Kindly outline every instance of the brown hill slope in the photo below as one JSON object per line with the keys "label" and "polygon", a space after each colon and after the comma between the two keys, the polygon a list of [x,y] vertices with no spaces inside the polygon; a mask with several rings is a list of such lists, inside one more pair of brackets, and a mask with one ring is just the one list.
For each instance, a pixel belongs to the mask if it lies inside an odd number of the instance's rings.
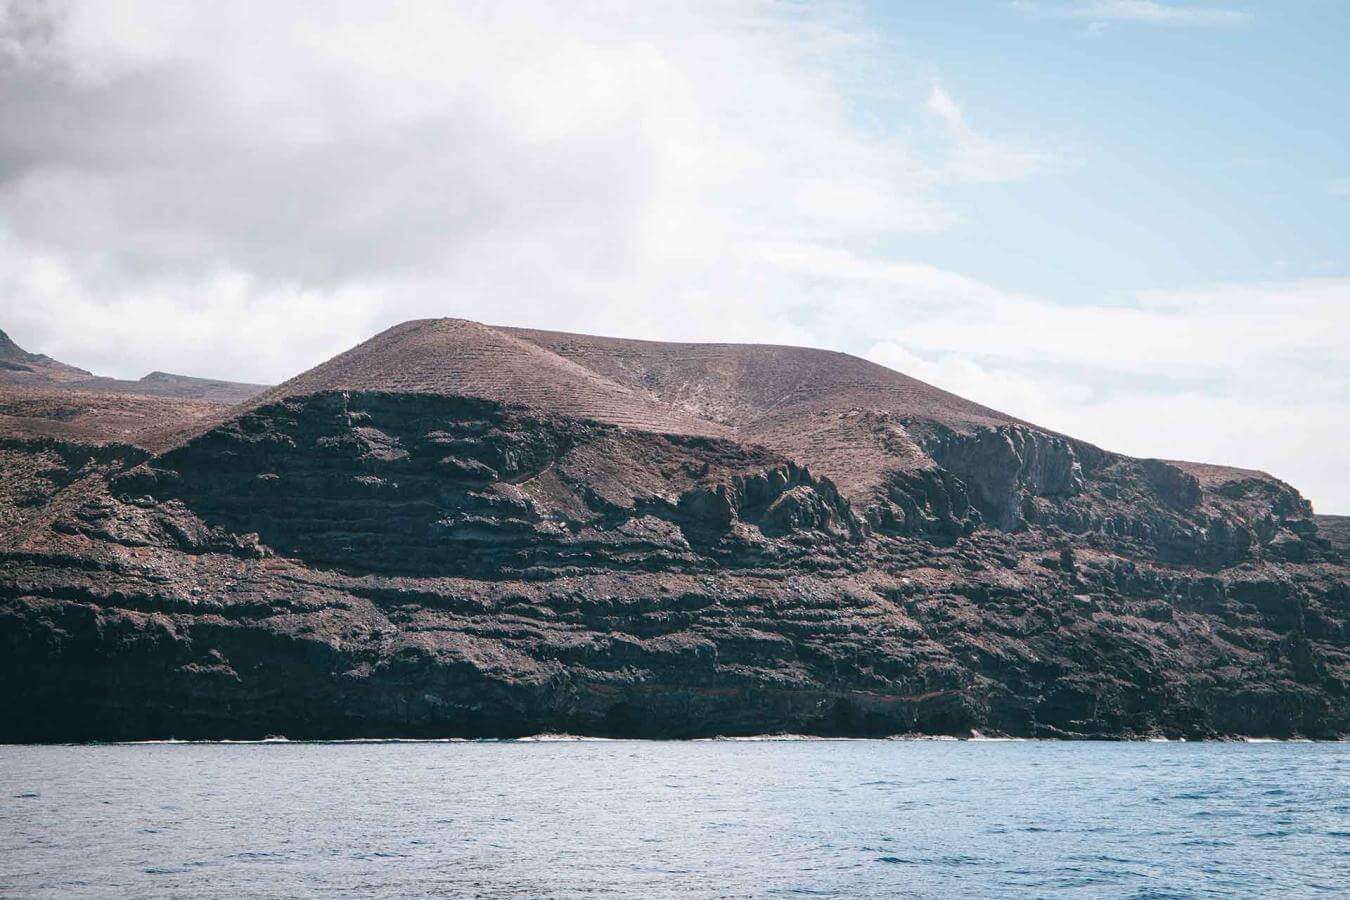
{"label": "brown hill slope", "polygon": [[[888,480],[896,473],[933,468],[933,459],[920,444],[925,428],[963,430],[1019,424],[1018,420],[874,363],[842,353],[807,348],[769,345],[662,343],[519,329],[503,329],[664,403],[728,426],[738,439],[767,445],[830,477],[850,499],[867,503],[884,493]],[[916,433],[906,425],[920,423]]]}
{"label": "brown hill slope", "polygon": [[12,389],[31,388],[65,388],[85,394],[115,394],[160,397],[231,405],[242,402],[266,389],[263,385],[199,378],[155,371],[135,381],[96,376],[85,370],[57,361],[46,355],[27,352],[14,343],[5,332],[0,331],[0,386]]}
{"label": "brown hill slope", "polygon": [[1017,422],[1014,418],[866,360],[834,351],[775,345],[655,342],[503,327],[502,331],[547,349],[626,386],[695,415],[739,429],[749,428],[757,421],[793,410],[803,414],[819,410],[840,412],[855,408],[875,408],[955,426],[999,425]]}
{"label": "brown hill slope", "polygon": [[[930,427],[965,430],[1018,424],[1018,420],[873,363],[841,353],[805,348],[763,345],[661,343],[489,326],[463,320],[415,320],[395,327],[250,401],[249,409],[286,397],[330,391],[375,391],[473,397],[561,415],[661,433],[728,437],[769,447],[832,479],[850,499],[872,502],[895,473],[934,468],[934,461],[919,442]],[[918,421],[920,428],[912,434],[905,423]]]}
{"label": "brown hill slope", "polygon": [[152,450],[164,449],[183,433],[202,423],[218,418],[230,407],[219,402],[46,385],[0,385],[0,437],[51,438],[86,445],[125,444]]}
{"label": "brown hill slope", "polygon": [[642,430],[677,434],[726,435],[726,428],[642,396],[600,374],[499,329],[462,319],[413,320],[389,329],[329,361],[251,399],[247,408],[255,408],[284,398],[336,391],[358,391],[467,397]]}
{"label": "brown hill slope", "polygon": [[21,348],[4,332],[0,330],[0,383],[58,383],[93,378],[92,373],[64,364],[45,355],[27,352]]}
{"label": "brown hill slope", "polygon": [[[1078,494],[1083,470],[1114,465],[1123,459],[1086,443],[1051,432],[873,363],[839,352],[773,345],[663,343],[484,325],[464,320],[444,319],[406,322],[253,399],[243,408],[254,409],[283,398],[335,391],[365,391],[471,397],[546,413],[659,433],[721,437],[764,446],[826,478],[876,526],[915,530],[919,519],[942,518],[948,531],[970,526],[970,518],[938,496],[930,496],[916,509],[912,494],[950,494],[950,475],[961,478],[972,506],[988,521],[1010,529],[1025,521],[1029,499]],[[1268,491],[1290,493],[1290,489],[1269,476],[1220,466],[1157,461],[1153,468],[1216,487],[1225,481],[1263,481]]]}

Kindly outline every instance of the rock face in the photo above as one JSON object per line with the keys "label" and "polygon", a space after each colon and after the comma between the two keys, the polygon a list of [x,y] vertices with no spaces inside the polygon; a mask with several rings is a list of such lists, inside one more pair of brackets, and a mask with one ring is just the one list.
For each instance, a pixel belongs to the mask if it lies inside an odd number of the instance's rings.
{"label": "rock face", "polygon": [[1343,736],[1350,732],[1350,600],[1343,529],[1327,518],[1328,540],[1297,491],[1262,473],[1190,463],[1132,459],[1038,428],[850,356],[788,347],[654,344],[436,320],[404,324],[240,406],[174,418],[177,430],[121,442],[22,432],[0,440],[0,739],[15,741],[168,737],[510,736],[546,731],[660,737],[793,732],[844,735],[983,732],[1033,736]]}

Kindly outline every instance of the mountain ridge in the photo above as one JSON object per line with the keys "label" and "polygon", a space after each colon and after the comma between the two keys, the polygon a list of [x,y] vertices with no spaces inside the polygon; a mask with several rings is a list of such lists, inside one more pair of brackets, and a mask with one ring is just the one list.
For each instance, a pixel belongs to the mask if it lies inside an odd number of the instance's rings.
{"label": "mountain ridge", "polygon": [[232,404],[244,401],[268,386],[204,378],[154,371],[135,381],[98,376],[90,372],[54,359],[47,355],[28,352],[17,345],[4,331],[0,330],[0,387],[18,388],[31,387],[52,387],[83,392],[156,396]]}

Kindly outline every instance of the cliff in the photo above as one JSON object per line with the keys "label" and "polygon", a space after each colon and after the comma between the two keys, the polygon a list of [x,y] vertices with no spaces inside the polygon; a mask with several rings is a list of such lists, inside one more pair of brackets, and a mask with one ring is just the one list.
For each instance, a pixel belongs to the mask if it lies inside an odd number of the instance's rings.
{"label": "cliff", "polygon": [[1039,428],[853,357],[803,348],[626,341],[438,320],[407,323],[240,405],[164,413],[157,426],[116,442],[34,430],[0,439],[0,679],[0,740],[182,737],[510,736],[544,731],[658,737],[795,732],[843,735],[980,732],[1053,737],[1343,736],[1350,731],[1350,591],[1342,532],[1329,540],[1296,490],[1262,473],[1194,463],[1133,459]]}

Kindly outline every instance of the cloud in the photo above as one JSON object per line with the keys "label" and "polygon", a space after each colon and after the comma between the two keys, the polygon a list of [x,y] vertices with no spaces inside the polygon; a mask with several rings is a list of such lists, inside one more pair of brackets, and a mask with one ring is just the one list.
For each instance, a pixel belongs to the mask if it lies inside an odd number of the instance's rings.
{"label": "cloud", "polygon": [[1348,331],[1345,281],[1309,281],[1136,295],[1072,306],[1004,291],[961,274],[875,250],[951,224],[950,189],[1049,173],[1061,158],[1026,141],[988,134],[940,80],[914,87],[892,121],[859,104],[859,84],[908,84],[886,66],[891,55],[835,7],[731,2],[652,4],[253,2],[185,6],[129,0],[0,3],[0,325],[24,346],[101,373],[136,377],[152,369],[257,381],[279,381],[402,319],[434,315],[658,339],[790,342],[862,353],[1030,420],[1134,453],[1250,464],[1292,479],[1321,505],[1350,511],[1350,491],[1327,454],[1346,443],[1346,365],[1332,338]]}
{"label": "cloud", "polygon": [[975,130],[953,98],[939,82],[933,82],[926,105],[928,112],[940,122],[948,143],[947,154],[940,168],[941,175],[952,181],[967,184],[979,184],[1017,181],[1050,173],[1063,163],[1062,154],[1021,146],[1006,139],[994,139]]}
{"label": "cloud", "polygon": [[1350,177],[1332,179],[1330,186],[1330,192],[1336,196],[1350,196]]}
{"label": "cloud", "polygon": [[949,94],[937,83],[933,83],[927,105],[929,110],[943,121],[951,132],[959,134],[968,134],[970,130],[961,111]]}
{"label": "cloud", "polygon": [[1095,0],[1095,2],[1046,4],[1025,0],[1013,4],[1017,7],[1033,13],[1072,18],[1091,19],[1090,33],[1098,34],[1110,20],[1169,26],[1237,25],[1250,21],[1252,17],[1248,11],[1226,7],[1164,4],[1150,0]]}
{"label": "cloud", "polygon": [[26,348],[38,349],[63,361],[76,360],[95,373],[138,377],[153,369],[192,373],[238,380],[278,381],[296,372],[285,362],[301,355],[319,359],[369,337],[380,325],[381,294],[369,286],[348,286],[326,291],[266,284],[247,274],[222,270],[203,278],[160,277],[114,287],[113,293],[97,289],[57,258],[0,251],[0,297],[19,300],[11,306],[4,300],[3,328]]}
{"label": "cloud", "polygon": [[[556,4],[540,1],[485,4],[242,1],[193,7],[132,0],[0,2],[0,238],[1,314],[41,349],[114,374],[134,375],[147,366],[276,381],[339,350],[352,332],[419,315],[448,314],[561,326],[703,332],[703,320],[667,310],[707,311],[709,324],[726,321],[718,307],[759,293],[766,278],[745,248],[777,240],[868,240],[944,227],[956,218],[940,193],[953,179],[986,182],[1027,176],[992,140],[968,131],[933,154],[911,140],[922,102],[905,122],[865,122],[850,93],[861,58],[875,77],[885,59],[847,16],[832,9],[757,2]],[[254,335],[254,323],[284,305],[301,321],[322,308],[331,317],[276,345]],[[194,334],[205,320],[213,336],[162,342],[165,329]],[[747,335],[766,328],[758,311],[744,317]]]}

